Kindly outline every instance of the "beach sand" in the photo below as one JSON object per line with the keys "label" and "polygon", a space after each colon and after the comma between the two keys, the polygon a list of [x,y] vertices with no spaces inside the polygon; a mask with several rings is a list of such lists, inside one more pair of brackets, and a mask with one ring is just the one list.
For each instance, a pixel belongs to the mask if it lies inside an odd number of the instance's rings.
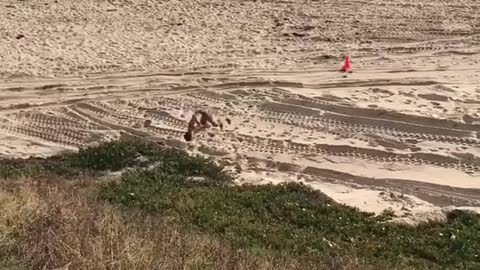
{"label": "beach sand", "polygon": [[[277,183],[285,181],[299,181],[320,190],[339,202],[377,213],[389,208],[396,212],[399,220],[410,222],[443,218],[445,209],[462,208],[480,212],[480,2],[471,0],[457,2],[428,0],[417,3],[404,0],[382,1],[192,1],[80,1],[1,1],[0,14],[0,156],[4,158],[16,157],[47,156],[119,138],[123,133],[161,141],[186,150],[211,156],[237,174],[239,183]],[[216,118],[230,118],[233,122],[222,131],[215,129],[200,134],[188,145],[182,138],[190,114],[197,108],[208,108],[216,112]],[[353,73],[339,73],[345,55],[351,55]],[[145,120],[151,120],[151,125],[144,127]]]}

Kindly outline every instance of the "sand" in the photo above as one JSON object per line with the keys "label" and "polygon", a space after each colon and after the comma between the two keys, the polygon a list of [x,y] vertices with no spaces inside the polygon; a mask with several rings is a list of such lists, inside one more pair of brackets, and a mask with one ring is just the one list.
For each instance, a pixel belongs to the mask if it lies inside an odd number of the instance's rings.
{"label": "sand", "polygon": [[[238,183],[254,183],[300,181],[324,192],[339,202],[377,213],[390,208],[403,220],[409,222],[442,217],[445,209],[459,208],[480,211],[480,2],[471,0],[457,2],[432,0],[415,3],[405,0],[383,1],[192,1],[83,1],[2,1],[0,12],[0,155],[4,158],[16,157],[47,156],[64,151],[71,151],[128,134],[166,142],[174,146],[213,157],[238,174]],[[182,140],[189,114],[199,107],[213,110],[218,118],[230,118],[233,122],[222,131],[214,129],[201,134],[190,144]],[[338,73],[345,54],[352,56],[353,73]],[[145,120],[151,120],[151,126],[144,127]]]}

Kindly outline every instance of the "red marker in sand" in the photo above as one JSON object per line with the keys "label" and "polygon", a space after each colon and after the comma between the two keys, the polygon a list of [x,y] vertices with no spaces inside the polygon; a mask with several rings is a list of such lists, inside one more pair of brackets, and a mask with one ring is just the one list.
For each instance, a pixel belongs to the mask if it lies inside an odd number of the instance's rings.
{"label": "red marker in sand", "polygon": [[344,64],[340,71],[345,72],[351,72],[351,69],[350,56],[346,56],[345,59]]}

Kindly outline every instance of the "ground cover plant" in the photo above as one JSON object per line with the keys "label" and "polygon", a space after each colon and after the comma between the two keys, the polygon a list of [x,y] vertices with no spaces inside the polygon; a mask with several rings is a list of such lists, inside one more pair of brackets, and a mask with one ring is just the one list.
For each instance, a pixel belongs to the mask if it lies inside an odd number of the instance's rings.
{"label": "ground cover plant", "polygon": [[[0,250],[8,259],[1,263],[19,266],[26,265],[38,270],[47,265],[63,266],[70,261],[72,269],[105,269],[98,265],[107,265],[108,254],[116,254],[109,262],[126,266],[136,266],[122,256],[138,257],[145,252],[136,269],[154,269],[159,266],[166,250],[158,246],[148,251],[137,250],[125,253],[119,252],[137,244],[135,240],[125,241],[116,240],[118,246],[105,245],[90,247],[88,243],[72,238],[68,231],[77,231],[92,242],[108,239],[102,233],[111,223],[97,223],[94,217],[105,220],[105,209],[112,210],[126,227],[116,227],[112,233],[118,237],[132,234],[133,239],[153,239],[156,225],[162,224],[163,234],[172,233],[165,228],[175,228],[176,232],[201,238],[210,243],[224,243],[232,259],[246,252],[242,260],[251,260],[252,264],[242,263],[256,269],[262,265],[267,269],[295,269],[315,265],[323,269],[478,269],[480,265],[480,216],[460,211],[451,212],[446,223],[432,222],[413,227],[386,222],[385,216],[377,217],[337,203],[321,193],[298,183],[256,186],[251,185],[239,186],[233,184],[233,178],[210,160],[178,150],[164,148],[155,144],[136,141],[107,143],[75,153],[50,158],[0,162],[0,174],[2,179],[11,179],[3,186],[15,194],[0,202],[29,198],[32,203],[43,207],[20,211],[28,217],[14,217],[0,225],[2,237],[8,244],[0,245]],[[74,179],[93,177],[109,170],[121,170],[128,167],[118,182],[96,184],[88,199],[78,194],[74,196],[82,207],[70,208],[74,203],[68,200],[74,189],[58,194],[58,188],[45,184],[40,185],[41,192],[19,193],[17,185],[24,187],[24,181],[11,181],[18,178],[39,179],[56,177],[55,185]],[[191,264],[190,258],[175,263],[176,268],[204,269],[214,265],[219,269],[227,269],[228,263],[213,255],[219,249],[209,246],[212,253],[196,251],[195,264]],[[138,235],[138,227],[151,233]],[[57,194],[57,200],[50,200],[51,194]],[[91,249],[103,250],[100,255]],[[87,254],[97,259],[89,261]],[[44,246],[32,249],[37,243]],[[80,211],[65,218],[66,213],[72,213]],[[145,228],[135,221],[147,224]],[[52,190],[49,195],[43,189]],[[74,247],[75,252],[65,247]],[[51,231],[57,238],[52,238]]]}
{"label": "ground cover plant", "polygon": [[132,166],[142,167],[160,160],[164,160],[168,157],[173,156],[184,159],[188,156],[185,152],[173,149],[161,147],[155,143],[137,140],[123,140],[104,143],[94,147],[86,148],[74,153],[66,153],[50,157],[46,159],[40,158],[18,159],[4,159],[0,160],[0,179],[15,179],[28,177],[39,178],[62,176],[70,177],[85,176],[96,176],[106,171],[117,171]]}
{"label": "ground cover plant", "polygon": [[328,254],[333,257],[339,254],[361,258],[371,262],[386,261],[394,265],[399,265],[432,269],[436,267],[467,268],[480,266],[480,219],[477,215],[458,211],[450,213],[447,223],[426,223],[414,228],[403,225],[388,223],[381,217],[374,217],[350,207],[338,204],[320,193],[300,184],[293,184],[253,186],[234,186],[205,179],[204,183],[191,182],[189,172],[181,170],[172,174],[166,173],[161,166],[149,171],[141,170],[124,175],[120,184],[114,184],[102,189],[102,197],[110,201],[143,209],[153,213],[158,213],[175,217],[184,224],[188,224],[202,231],[223,237],[242,248],[262,249],[300,256],[306,254]]}

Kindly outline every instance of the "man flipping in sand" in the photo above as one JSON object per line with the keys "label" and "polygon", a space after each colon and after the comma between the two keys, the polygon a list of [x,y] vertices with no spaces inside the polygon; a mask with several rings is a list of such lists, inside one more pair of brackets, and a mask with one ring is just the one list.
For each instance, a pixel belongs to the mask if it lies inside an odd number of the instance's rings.
{"label": "man flipping in sand", "polygon": [[[211,115],[206,112],[202,110],[196,110],[193,115],[191,119],[188,124],[188,129],[186,133],[184,135],[184,139],[187,141],[191,141],[193,138],[193,134],[203,130],[210,127],[211,126],[216,127],[220,127],[220,129],[223,129],[223,125],[220,121],[216,122]],[[228,118],[226,119],[227,123],[230,123],[230,120]]]}

